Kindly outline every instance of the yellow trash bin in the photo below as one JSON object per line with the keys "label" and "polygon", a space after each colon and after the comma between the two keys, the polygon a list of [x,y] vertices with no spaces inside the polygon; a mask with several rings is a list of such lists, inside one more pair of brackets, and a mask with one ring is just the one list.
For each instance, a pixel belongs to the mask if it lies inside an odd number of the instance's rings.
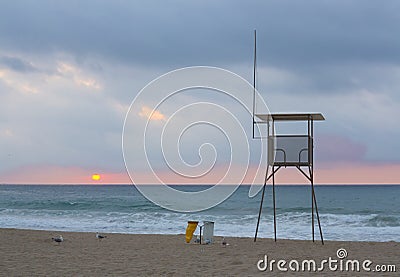
{"label": "yellow trash bin", "polygon": [[193,234],[196,229],[198,225],[198,221],[188,221],[188,225],[186,229],[186,243],[189,243],[191,240],[193,236]]}

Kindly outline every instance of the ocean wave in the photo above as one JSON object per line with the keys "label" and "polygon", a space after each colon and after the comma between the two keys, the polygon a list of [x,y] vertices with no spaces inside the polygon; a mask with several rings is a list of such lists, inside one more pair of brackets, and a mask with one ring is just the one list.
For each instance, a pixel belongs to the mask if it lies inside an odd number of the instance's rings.
{"label": "ocean wave", "polygon": [[396,227],[400,226],[400,217],[392,215],[375,215],[367,221],[366,224],[367,226],[378,227]]}
{"label": "ocean wave", "polygon": [[[180,234],[185,232],[187,221],[196,220],[201,224],[205,221],[215,221],[215,235],[226,236],[253,237],[257,221],[260,199],[248,199],[248,188],[239,188],[238,193],[220,205],[208,210],[196,213],[176,213],[161,208],[153,204],[130,187],[95,187],[66,186],[26,187],[10,186],[0,194],[0,226],[4,228],[17,228],[91,232],[95,231],[125,233]],[[339,188],[318,188],[320,218],[324,237],[328,240],[361,240],[382,241],[391,240],[400,241],[400,209],[395,197],[392,202],[370,202],[371,197],[376,195],[373,188]],[[303,239],[311,239],[311,205],[308,198],[304,199],[297,194],[304,191],[304,198],[309,196],[308,187],[280,188],[280,198],[277,204],[277,222],[278,238]],[[273,211],[270,199],[266,198],[262,212],[259,233],[259,237],[273,237]],[[393,196],[393,188],[389,188],[387,194]],[[316,219],[315,228],[317,238],[319,233]],[[358,197],[357,203],[350,202],[354,197]],[[381,194],[384,188],[379,188]],[[266,197],[272,197],[269,193]]]}

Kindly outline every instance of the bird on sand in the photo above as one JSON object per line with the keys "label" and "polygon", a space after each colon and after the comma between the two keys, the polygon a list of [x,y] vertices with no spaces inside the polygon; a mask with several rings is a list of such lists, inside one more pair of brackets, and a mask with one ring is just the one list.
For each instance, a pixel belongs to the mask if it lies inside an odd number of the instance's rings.
{"label": "bird on sand", "polygon": [[225,247],[229,245],[225,240],[225,239],[223,236],[222,242],[223,243],[221,243],[223,247]]}
{"label": "bird on sand", "polygon": [[100,240],[105,239],[103,238],[107,238],[107,236],[103,235],[102,235],[97,232],[96,234],[96,238]]}
{"label": "bird on sand", "polygon": [[60,236],[54,238],[54,237],[51,239],[59,244],[65,240],[63,239],[62,235],[58,235]]}

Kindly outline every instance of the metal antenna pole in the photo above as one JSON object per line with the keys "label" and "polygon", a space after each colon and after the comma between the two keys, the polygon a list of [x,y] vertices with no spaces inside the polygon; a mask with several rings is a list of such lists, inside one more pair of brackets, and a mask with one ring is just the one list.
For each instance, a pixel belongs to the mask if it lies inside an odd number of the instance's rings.
{"label": "metal antenna pole", "polygon": [[255,131],[254,127],[255,123],[255,106],[256,88],[256,30],[254,30],[254,53],[253,72],[253,107],[252,116],[253,124],[252,122],[253,128],[252,127],[253,136],[253,140],[255,137]]}

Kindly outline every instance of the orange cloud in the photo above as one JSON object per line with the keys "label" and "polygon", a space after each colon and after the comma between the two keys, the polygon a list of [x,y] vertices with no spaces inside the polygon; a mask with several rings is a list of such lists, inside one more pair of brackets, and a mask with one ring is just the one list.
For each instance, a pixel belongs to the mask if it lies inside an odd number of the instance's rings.
{"label": "orange cloud", "polygon": [[144,105],[139,113],[139,116],[153,121],[164,121],[166,120],[166,116],[159,111],[158,110],[154,110]]}
{"label": "orange cloud", "polygon": [[86,76],[82,76],[85,74],[82,74],[82,70],[70,64],[68,64],[64,62],[59,62],[57,67],[57,71],[62,75],[65,77],[70,78],[78,85],[98,90],[102,88],[98,81],[93,78],[90,78]]}
{"label": "orange cloud", "polygon": [[35,87],[29,84],[24,83],[24,81],[20,80],[22,78],[19,78],[17,74],[3,70],[0,70],[0,79],[8,86],[12,88],[27,94],[35,94],[39,92],[39,90]]}
{"label": "orange cloud", "polygon": [[6,137],[13,137],[14,135],[13,131],[9,129],[6,129],[2,131],[1,134]]}
{"label": "orange cloud", "polygon": [[92,79],[82,79],[76,78],[75,81],[77,84],[83,86],[96,89],[101,89],[101,87],[96,80]]}

